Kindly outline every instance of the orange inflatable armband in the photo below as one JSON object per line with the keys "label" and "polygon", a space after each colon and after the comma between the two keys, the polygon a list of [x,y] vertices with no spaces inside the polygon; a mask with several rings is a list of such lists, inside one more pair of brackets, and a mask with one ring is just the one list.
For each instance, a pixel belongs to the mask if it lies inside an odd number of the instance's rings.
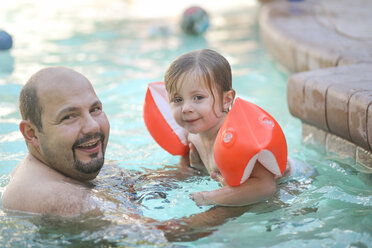
{"label": "orange inflatable armband", "polygon": [[146,94],[143,110],[143,116],[146,127],[156,142],[164,149],[173,155],[186,155],[189,151],[189,149],[185,130],[177,124],[172,115],[167,94],[164,83],[160,82],[149,83]]}
{"label": "orange inflatable armband", "polygon": [[222,125],[217,136],[214,147],[214,155],[215,161],[219,169],[227,184],[231,186],[238,186],[248,179],[257,160],[269,171],[278,176],[282,175],[286,169],[287,159],[287,146],[285,137],[281,128],[274,118],[265,111],[256,105],[241,99],[237,98]]}

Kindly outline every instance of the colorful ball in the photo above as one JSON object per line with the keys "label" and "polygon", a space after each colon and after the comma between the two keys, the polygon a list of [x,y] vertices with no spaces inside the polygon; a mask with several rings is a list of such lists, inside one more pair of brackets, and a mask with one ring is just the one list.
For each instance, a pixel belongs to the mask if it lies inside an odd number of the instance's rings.
{"label": "colorful ball", "polygon": [[184,32],[188,34],[196,35],[200,35],[204,33],[205,33],[209,26],[209,17],[207,13],[204,9],[201,8],[196,6],[193,6],[186,9],[183,14],[181,23],[181,27]]}
{"label": "colorful ball", "polygon": [[12,37],[6,32],[2,30],[0,30],[0,50],[6,50],[11,48],[13,44]]}

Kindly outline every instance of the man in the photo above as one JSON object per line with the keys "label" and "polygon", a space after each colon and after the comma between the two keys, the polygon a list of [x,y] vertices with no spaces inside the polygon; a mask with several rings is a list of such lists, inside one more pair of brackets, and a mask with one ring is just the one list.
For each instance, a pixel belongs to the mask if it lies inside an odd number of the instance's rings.
{"label": "man", "polygon": [[37,213],[67,216],[75,216],[87,211],[94,209],[89,200],[90,191],[87,182],[97,176],[104,163],[104,155],[108,140],[110,127],[108,120],[102,108],[102,104],[96,95],[91,83],[81,74],[68,68],[58,67],[50,67],[39,71],[32,76],[23,88],[20,95],[20,109],[22,120],[19,127],[28,147],[28,154],[12,173],[10,182],[2,196],[2,204],[4,208],[14,210]]}
{"label": "man", "polygon": [[[5,209],[44,214],[70,217],[88,213],[103,214],[107,211],[113,215],[117,212],[124,222],[131,222],[136,223],[140,220],[144,224],[150,224],[163,231],[165,235],[170,241],[190,239],[196,239],[214,232],[204,228],[222,224],[230,218],[238,216],[245,212],[245,208],[228,208],[218,207],[202,213],[188,217],[161,222],[143,217],[136,207],[136,203],[123,206],[118,205],[105,196],[105,192],[94,189],[89,182],[97,176],[104,163],[104,155],[108,140],[110,127],[101,103],[88,79],[79,73],[70,69],[61,67],[50,67],[39,71],[32,76],[23,88],[20,95],[20,110],[22,117],[20,125],[20,130],[26,142],[28,154],[12,172],[10,182],[7,186],[2,196],[2,205]],[[157,180],[161,181],[163,177],[181,179],[196,173],[189,167],[182,167],[180,171],[156,171],[149,176],[150,180]],[[148,178],[144,174],[143,179]]]}

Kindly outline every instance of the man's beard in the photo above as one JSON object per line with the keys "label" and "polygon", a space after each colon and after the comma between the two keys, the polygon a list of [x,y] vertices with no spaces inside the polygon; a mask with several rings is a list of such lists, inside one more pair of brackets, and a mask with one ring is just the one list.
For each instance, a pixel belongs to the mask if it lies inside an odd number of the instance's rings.
{"label": "man's beard", "polygon": [[[74,167],[79,171],[85,174],[89,174],[99,172],[101,169],[104,163],[104,143],[105,137],[102,133],[98,132],[97,133],[89,135],[86,136],[77,140],[74,144],[72,148],[73,148]],[[95,138],[100,138],[102,151],[102,157],[98,158],[98,153],[92,154],[90,157],[93,159],[90,161],[85,163],[77,159],[75,153],[75,149],[78,145]]]}

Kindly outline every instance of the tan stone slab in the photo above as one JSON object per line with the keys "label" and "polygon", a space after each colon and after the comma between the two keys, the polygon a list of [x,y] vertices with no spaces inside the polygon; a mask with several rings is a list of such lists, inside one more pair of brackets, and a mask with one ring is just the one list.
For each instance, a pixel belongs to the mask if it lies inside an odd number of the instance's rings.
{"label": "tan stone slab", "polygon": [[[365,149],[369,150],[367,134],[369,125],[365,124],[364,130],[357,126],[356,120],[364,120],[366,123],[367,113],[367,109],[369,105],[369,100],[365,99],[358,102],[358,98],[351,101],[353,95],[361,91],[370,91],[372,86],[372,64],[360,64],[319,70],[300,73],[294,75],[289,78],[287,89],[287,96],[288,106],[291,114],[305,122],[327,131],[338,135],[343,138],[355,143]],[[365,117],[359,116],[361,110]],[[359,133],[364,131],[364,135]]]}
{"label": "tan stone slab", "polygon": [[371,16],[372,2],[369,0],[353,0],[352,3],[348,1],[332,0],[328,0],[326,1],[322,1],[317,4],[315,11],[315,15],[318,21],[329,28],[335,30],[336,32],[341,34],[352,39],[361,40],[372,40],[372,35],[370,23],[372,23],[372,14]]}
{"label": "tan stone slab", "polygon": [[301,73],[293,75],[289,78],[287,86],[287,101],[289,112],[294,116],[301,119],[301,118],[304,114],[303,103],[304,105],[304,88],[306,77],[306,75],[302,75],[305,73]]}
{"label": "tan stone slab", "polygon": [[372,63],[372,52],[371,48],[362,49],[358,50],[353,48],[354,47],[347,47],[349,48],[345,48],[345,50],[340,56],[338,63],[339,66],[346,65],[356,64],[363,63]]}
{"label": "tan stone slab", "polygon": [[[312,33],[318,31],[319,27],[314,20],[310,7],[308,10],[301,5],[299,7],[302,15],[295,15],[295,20],[291,21],[292,16],[291,9],[291,4],[287,2],[273,3],[275,5],[271,8],[263,8],[260,15],[260,31],[262,40],[265,47],[271,55],[274,58],[279,61],[291,71],[300,71],[297,67],[301,67],[301,71],[307,70],[309,66],[309,59],[311,63],[311,69],[323,68],[318,65],[317,60],[314,61],[313,57],[308,55],[320,55],[323,64],[327,64],[327,66],[334,66],[338,60],[339,55],[325,56],[322,55],[330,53],[320,47],[317,49],[320,51],[312,53],[308,52],[316,48],[308,45],[308,42],[302,42],[305,40],[311,41],[313,37]],[[299,36],[298,33],[303,33],[304,37],[300,39],[303,36]],[[329,61],[328,57],[337,58]],[[309,39],[307,39],[306,34],[310,35]]]}
{"label": "tan stone slab", "polygon": [[325,70],[318,70],[298,73],[291,76],[289,78],[287,86],[287,101],[290,113],[294,116],[298,118],[302,119],[305,113],[305,88],[306,82],[310,79],[316,80],[319,78],[330,76],[340,72],[338,68],[330,68]]}
{"label": "tan stone slab", "polygon": [[357,169],[365,173],[372,173],[372,153],[365,150],[359,147],[358,146],[356,153],[356,165],[358,166]]}
{"label": "tan stone slab", "polygon": [[360,91],[352,95],[349,102],[349,114],[348,118],[349,122],[350,137],[355,143],[360,145],[360,146],[368,151],[372,151],[372,111],[372,91]]}
{"label": "tan stone slab", "polygon": [[[296,58],[295,67],[296,71],[310,70],[314,70],[336,66],[338,65],[341,56],[339,52],[330,50],[323,47],[313,47],[309,45],[304,46],[298,45],[295,47],[297,48],[294,52]],[[297,58],[305,55],[307,59],[303,61]]]}
{"label": "tan stone slab", "polygon": [[[344,82],[352,82],[356,80],[354,76],[352,75],[345,74],[345,72],[338,68],[334,68],[330,69],[313,71],[307,74],[307,78],[298,83],[298,77],[292,76],[289,80],[287,94],[288,103],[291,114],[303,120],[308,123],[319,127],[326,131],[330,131],[327,123],[326,112],[326,94],[328,89],[331,85],[340,84]],[[310,73],[314,71],[314,75]]]}
{"label": "tan stone slab", "polygon": [[302,140],[306,143],[312,143],[314,142],[324,146],[325,148],[326,144],[326,138],[328,133],[323,130],[316,127],[303,122],[302,125]]}
{"label": "tan stone slab", "polygon": [[263,6],[260,15],[260,32],[264,45],[270,54],[289,69],[295,72],[341,65],[346,65],[358,63],[372,63],[372,36],[371,32],[372,20],[372,16],[369,10],[372,9],[372,1],[359,0],[355,3],[351,4],[346,1],[338,0],[329,0],[325,1],[317,0],[296,2],[284,1],[278,0]]}
{"label": "tan stone slab", "polygon": [[326,147],[327,151],[336,153],[341,157],[345,159],[346,158],[351,158],[355,160],[356,158],[356,154],[357,146],[353,143],[347,140],[341,138],[335,135],[331,134],[328,133],[326,139]]}
{"label": "tan stone slab", "polygon": [[[293,53],[293,46],[290,40],[289,40],[284,36],[272,25],[268,15],[264,14],[260,14],[260,26],[261,40],[265,47],[272,57],[278,61],[290,70],[293,71],[295,66],[295,63]],[[268,11],[271,9],[267,9]],[[280,44],[280,46],[277,45]]]}
{"label": "tan stone slab", "polygon": [[[372,148],[372,108],[370,103],[368,106],[366,118],[367,122],[366,124],[367,128],[367,138],[369,147]],[[372,152],[372,149],[368,150]]]}
{"label": "tan stone slab", "polygon": [[[327,125],[330,132],[350,141],[353,141],[350,134],[352,127],[349,126],[350,120],[349,122],[350,110],[349,105],[350,99],[353,95],[359,92],[366,92],[370,91],[370,94],[372,94],[372,79],[369,81],[359,81],[358,78],[354,76],[348,80],[343,81],[339,83],[329,85],[326,91],[326,113]],[[365,105],[365,102],[361,102],[359,111],[364,108],[363,114],[366,115],[366,109],[369,104]]]}
{"label": "tan stone slab", "polygon": [[344,159],[350,158],[349,164],[354,168],[359,171],[365,173],[372,174],[372,153],[356,145],[355,144],[337,136],[326,132],[314,126],[302,122],[302,134],[303,142],[318,145],[323,145],[327,152],[332,152],[337,154]]}
{"label": "tan stone slab", "polygon": [[341,84],[346,81],[351,81],[356,79],[351,75],[340,73],[338,74],[331,74],[327,76],[310,78],[305,83],[304,91],[303,116],[300,118],[307,121],[306,122],[317,126],[327,131],[331,131],[328,124],[327,113],[327,91],[332,85],[336,85]]}
{"label": "tan stone slab", "polygon": [[[310,72],[296,74],[289,78],[287,88],[287,98],[289,110],[292,115],[303,120],[303,139],[314,138],[324,144],[328,150],[353,158],[371,173],[372,161],[371,149],[372,145],[372,110],[371,103],[372,95],[371,91],[372,85],[372,0],[356,0],[352,2],[345,0],[309,0],[297,2],[282,0],[277,0],[262,6],[259,22],[261,35],[264,46],[272,57],[294,72],[310,70]],[[321,68],[329,68],[324,70],[316,70]]]}

